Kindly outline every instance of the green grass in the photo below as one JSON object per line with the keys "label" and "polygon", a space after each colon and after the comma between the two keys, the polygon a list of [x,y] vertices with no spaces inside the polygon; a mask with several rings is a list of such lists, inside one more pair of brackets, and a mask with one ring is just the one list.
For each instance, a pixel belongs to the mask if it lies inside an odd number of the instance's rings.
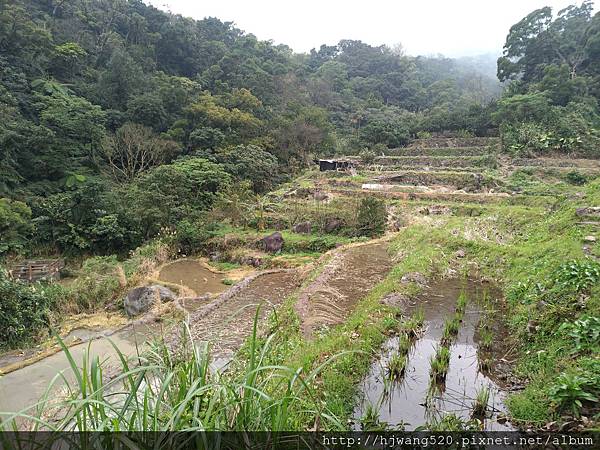
{"label": "green grass", "polygon": [[488,386],[482,387],[477,391],[475,399],[473,403],[472,409],[472,413],[473,417],[484,418],[486,414],[490,397],[490,390]]}
{"label": "green grass", "polygon": [[430,360],[430,372],[431,378],[438,382],[442,382],[445,380],[447,373],[449,369],[450,357],[450,349],[446,346],[439,346],[436,351],[435,355],[432,356]]}
{"label": "green grass", "polygon": [[[50,388],[38,404],[25,411],[4,415],[0,428],[11,429],[17,419],[29,419],[34,428],[58,431],[145,431],[216,430],[265,430],[280,431],[298,428],[296,420],[300,415],[307,421],[320,424],[325,428],[340,429],[344,426],[322,403],[315,390],[315,380],[331,360],[324,361],[312,371],[304,372],[295,367],[268,365],[267,361],[274,335],[262,342],[257,336],[258,310],[249,344],[249,357],[242,370],[223,374],[211,372],[209,368],[210,353],[207,346],[195,346],[189,341],[184,353],[174,353],[162,342],[158,341],[146,352],[131,360],[113,343],[118,358],[116,376],[107,381],[106,377],[108,362],[89,355],[89,347],[80,363],[76,362],[60,338],[59,342],[70,364],[71,376],[56,375],[53,383],[63,380],[66,386],[66,397],[57,399],[56,393],[50,394]],[[52,410],[58,413],[50,422],[47,413]]]}
{"label": "green grass", "polygon": [[409,351],[412,346],[413,342],[406,332],[402,332],[399,337],[398,340],[398,353],[402,355],[408,355]]}
{"label": "green grass", "polygon": [[461,318],[464,313],[465,313],[466,307],[468,301],[466,293],[462,291],[459,296],[457,300],[456,309],[456,313],[461,315]]}
{"label": "green grass", "polygon": [[387,363],[387,372],[390,379],[397,380],[404,376],[406,368],[407,362],[407,356],[398,352],[393,354],[392,354]]}

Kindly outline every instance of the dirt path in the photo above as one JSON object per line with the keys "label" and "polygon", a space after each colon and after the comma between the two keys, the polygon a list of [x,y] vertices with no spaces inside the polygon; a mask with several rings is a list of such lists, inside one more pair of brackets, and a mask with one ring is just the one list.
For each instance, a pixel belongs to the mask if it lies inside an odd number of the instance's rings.
{"label": "dirt path", "polygon": [[298,289],[302,281],[302,277],[298,271],[294,270],[285,271],[275,271],[250,278],[223,294],[209,305],[199,310],[190,316],[190,328],[192,336],[195,341],[206,341],[210,343],[211,353],[214,361],[223,360],[228,361],[240,347],[244,341],[252,332],[257,305],[262,304],[259,317],[259,324],[262,324],[275,307],[279,306],[284,300]]}
{"label": "dirt path", "polygon": [[302,322],[302,329],[305,336],[310,336],[319,327],[341,323],[351,314],[357,302],[363,298],[375,285],[384,279],[392,266],[392,261],[388,253],[388,243],[381,241],[347,248],[336,253],[321,273],[300,295],[296,307]]}

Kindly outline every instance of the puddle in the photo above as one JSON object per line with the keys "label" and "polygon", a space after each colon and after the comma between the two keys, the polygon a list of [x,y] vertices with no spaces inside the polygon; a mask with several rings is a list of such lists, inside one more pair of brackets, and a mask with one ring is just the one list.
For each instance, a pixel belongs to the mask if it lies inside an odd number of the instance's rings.
{"label": "puddle", "polygon": [[[75,380],[65,353],[60,351],[37,362],[0,377],[0,412],[15,412],[34,405],[45,393],[52,379],[62,371],[71,384]],[[160,333],[160,325],[154,323],[146,325],[136,325],[135,330],[131,327],[118,332],[108,338],[103,337],[69,347],[69,350],[75,362],[81,365],[84,353],[90,345],[90,355],[105,360],[117,362],[119,357],[108,339],[114,342],[121,352],[128,356],[136,355],[136,348],[141,348],[144,343]],[[77,338],[88,338],[98,333],[84,328],[75,330],[69,334],[69,339]],[[64,384],[62,380],[57,382],[53,390],[55,396]],[[53,397],[51,392],[49,399]]]}
{"label": "puddle", "polygon": [[382,350],[381,359],[373,364],[368,375],[361,384],[362,397],[354,415],[358,429],[360,421],[369,407],[374,407],[379,414],[379,420],[393,426],[404,424],[406,430],[412,430],[429,422],[442,419],[445,415],[454,414],[463,419],[470,419],[474,401],[479,390],[485,387],[489,388],[488,416],[484,422],[485,429],[491,431],[512,429],[509,423],[500,424],[495,418],[505,413],[504,400],[505,394],[499,385],[489,376],[480,372],[475,334],[484,308],[476,301],[484,295],[498,295],[494,291],[476,282],[469,281],[466,287],[468,301],[459,331],[450,348],[450,361],[444,387],[432,394],[430,390],[430,358],[434,356],[442,337],[445,320],[454,314],[457,300],[466,285],[459,280],[444,280],[428,288],[408,313],[413,313],[419,306],[423,311],[425,320],[422,334],[417,338],[409,352],[404,376],[398,381],[388,381],[387,362],[398,347],[399,337],[394,337],[387,341]]}
{"label": "puddle", "polygon": [[223,292],[227,287],[222,281],[226,278],[223,274],[215,273],[206,268],[201,262],[191,259],[180,259],[163,267],[160,271],[158,279],[165,282],[177,284],[185,286],[194,291],[196,295],[202,295],[208,293],[213,294]]}
{"label": "puddle", "polygon": [[[192,330],[196,339],[210,340],[213,346],[214,367],[220,369],[226,366],[232,355],[251,332],[257,304],[264,302],[274,306],[279,304],[297,288],[301,280],[295,272],[283,272],[264,275],[249,283],[246,289],[242,290],[205,317],[192,324]],[[0,412],[11,412],[18,411],[36,404],[45,393],[52,379],[62,371],[71,383],[74,378],[66,355],[62,351],[0,377]],[[108,368],[118,366],[118,356],[108,339],[115,343],[122,353],[131,357],[142,351],[147,342],[159,336],[168,334],[164,330],[170,325],[154,322],[130,326],[108,337],[102,336],[103,331],[80,327],[71,331],[64,339],[68,343],[76,339],[93,339],[89,342],[85,342],[71,346],[69,350],[76,363],[81,364],[84,353],[91,344],[90,356],[108,361]],[[182,302],[184,307],[192,316],[201,307],[206,305],[206,299],[187,299]],[[188,260],[184,267],[208,271],[201,264]],[[271,310],[267,305],[261,310],[260,321],[264,321]],[[56,385],[49,398],[55,397],[64,384],[61,380]],[[202,281],[203,285],[215,286],[212,276],[209,283]],[[221,290],[228,287],[217,281]],[[180,266],[183,261],[171,264]],[[11,359],[6,357],[6,362],[10,363]],[[21,354],[13,358],[22,358]]]}

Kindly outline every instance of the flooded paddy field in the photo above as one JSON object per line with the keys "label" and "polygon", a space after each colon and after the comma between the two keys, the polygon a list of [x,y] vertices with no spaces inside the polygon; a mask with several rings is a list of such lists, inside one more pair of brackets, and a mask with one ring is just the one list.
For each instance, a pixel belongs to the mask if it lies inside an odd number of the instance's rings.
{"label": "flooded paddy field", "polygon": [[[497,296],[497,291],[476,281],[455,279],[441,281],[429,287],[408,309],[408,314],[421,314],[423,318],[421,329],[408,345],[405,362],[400,377],[390,377],[390,370],[399,348],[406,344],[404,335],[394,336],[385,343],[379,359],[373,363],[369,373],[360,386],[361,398],[354,415],[357,424],[367,416],[376,417],[379,422],[394,427],[404,427],[409,430],[437,421],[450,414],[464,420],[475,418],[481,420],[486,430],[507,430],[512,429],[505,419],[504,390],[490,373],[489,355],[479,350],[481,330],[485,328],[484,315]],[[454,318],[457,310],[457,303],[462,296],[468,300],[454,336],[449,338],[445,329],[450,318]],[[448,350],[447,371],[436,377],[432,366],[442,346]]]}

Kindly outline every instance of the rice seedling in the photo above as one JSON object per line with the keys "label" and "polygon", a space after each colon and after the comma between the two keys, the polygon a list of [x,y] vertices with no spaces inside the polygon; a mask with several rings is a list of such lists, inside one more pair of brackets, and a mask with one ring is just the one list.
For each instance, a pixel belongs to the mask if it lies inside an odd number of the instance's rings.
{"label": "rice seedling", "polygon": [[456,313],[461,315],[462,316],[464,315],[466,308],[467,303],[467,299],[466,292],[462,291],[459,296],[457,300],[456,308],[455,309]]}
{"label": "rice seedling", "polygon": [[395,380],[400,379],[404,375],[406,368],[407,359],[406,355],[402,355],[398,353],[394,353],[390,358],[387,363],[387,367],[388,377]]}
{"label": "rice seedling", "polygon": [[444,346],[439,346],[437,350],[435,355],[431,357],[430,362],[430,374],[432,378],[439,382],[443,382],[445,380],[447,373],[449,369],[450,355],[450,351],[448,347]]}
{"label": "rice seedling", "polygon": [[461,318],[456,314],[451,318],[446,320],[443,331],[442,336],[442,342],[448,345],[452,340],[456,336],[457,336],[459,331],[461,322]]}
{"label": "rice seedling", "polygon": [[412,339],[416,338],[423,327],[424,321],[424,313],[422,309],[418,309],[415,313],[409,320],[404,323],[404,329],[407,335]]}
{"label": "rice seedling", "polygon": [[[258,310],[253,332],[249,340],[249,356],[247,361],[236,370],[224,373],[212,372],[209,368],[210,355],[208,345],[194,345],[188,329],[184,327],[185,345],[175,351],[159,340],[147,351],[130,360],[111,342],[118,358],[110,360],[111,368],[118,363],[114,377],[106,378],[107,362],[85,353],[81,364],[77,364],[64,342],[57,338],[69,362],[71,375],[59,373],[40,402],[25,410],[4,416],[0,428],[9,430],[24,419],[31,422],[33,431],[43,429],[55,431],[166,431],[189,430],[292,430],[301,419],[311,423],[320,423],[323,427],[340,429],[344,426],[322,403],[314,388],[315,379],[332,358],[306,375],[296,368],[267,364],[272,348],[272,335],[264,341],[257,338]],[[51,399],[50,392],[56,397],[52,386],[63,380],[67,395]]]}
{"label": "rice seedling", "polygon": [[485,386],[477,391],[476,397],[473,403],[473,407],[472,416],[478,418],[484,418],[486,414],[488,404],[490,396],[490,391],[489,387]]}
{"label": "rice seedling", "polygon": [[362,431],[385,431],[390,427],[386,423],[381,421],[379,412],[376,407],[371,404],[368,404],[364,413],[360,419],[360,426]]}
{"label": "rice seedling", "polygon": [[492,367],[492,360],[487,358],[480,358],[478,361],[478,367],[480,371],[485,373],[490,371]]}
{"label": "rice seedling", "polygon": [[491,350],[493,345],[493,333],[489,328],[484,326],[479,329],[479,345],[482,350],[487,351]]}
{"label": "rice seedling", "polygon": [[412,341],[406,333],[401,333],[398,339],[398,353],[401,355],[408,355],[409,352],[412,345]]}
{"label": "rice seedling", "polygon": [[421,327],[423,326],[425,316],[424,311],[421,307],[420,309],[419,307],[413,316],[413,318],[418,326]]}

